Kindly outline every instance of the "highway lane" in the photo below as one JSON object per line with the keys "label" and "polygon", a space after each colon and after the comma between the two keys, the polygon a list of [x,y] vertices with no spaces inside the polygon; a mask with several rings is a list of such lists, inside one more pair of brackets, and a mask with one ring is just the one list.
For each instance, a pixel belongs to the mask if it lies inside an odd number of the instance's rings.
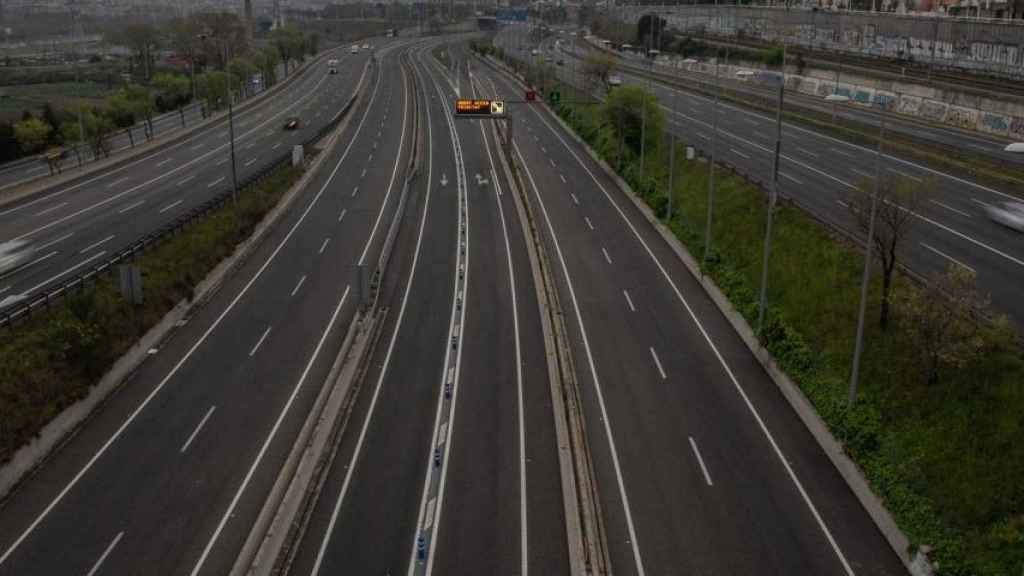
{"label": "highway lane", "polygon": [[281,466],[338,348],[357,305],[352,287],[354,265],[373,261],[383,242],[384,227],[396,203],[395,175],[407,157],[408,102],[405,79],[395,64],[396,52],[381,50],[382,63],[366,74],[366,95],[316,177],[275,230],[225,286],[146,362],[123,389],[0,508],[0,574],[85,573],[98,566],[96,574],[223,574],[228,572]]}
{"label": "highway lane", "polygon": [[[228,128],[226,123],[205,130],[182,142],[144,157],[118,169],[107,171],[0,208],[0,240],[27,239],[34,243],[37,251],[29,266],[0,277],[0,300],[19,294],[31,294],[80,270],[98,252],[112,253],[232,186]],[[257,171],[296,144],[316,133],[345,103],[366,62],[366,56],[345,57],[337,75],[326,74],[326,64],[315,67],[273,99],[236,115],[236,164],[240,180]],[[281,130],[286,115],[298,115],[306,124],[292,133]]]}
{"label": "highway lane", "polygon": [[[468,573],[523,574],[524,568],[544,574],[565,573],[567,565],[554,434],[537,305],[532,293],[525,250],[515,221],[500,222],[514,210],[509,194],[499,197],[477,123],[447,120],[455,85],[427,55],[417,62],[429,128],[427,179],[414,206],[423,211],[418,229],[405,231],[412,262],[400,304],[393,304],[386,329],[391,339],[378,352],[331,469],[294,565],[294,573],[324,574],[346,569],[359,573]],[[416,536],[424,535],[424,562],[417,559]],[[515,269],[514,293],[507,267]],[[464,213],[459,210],[460,197],[466,200]]]}
{"label": "highway lane", "polygon": [[[1003,192],[887,154],[882,154],[882,164],[884,173],[905,177],[916,183],[934,182],[934,196],[918,210],[919,217],[905,247],[904,261],[916,272],[925,274],[941,271],[951,265],[963,265],[977,272],[977,282],[982,291],[989,294],[996,309],[1006,313],[1019,324],[1024,321],[1024,305],[1020,303],[1018,287],[1024,282],[1024,245],[1020,234],[991,222],[984,213],[983,207],[1016,198]],[[793,198],[816,216],[860,235],[846,206],[855,187],[870,180],[874,173],[875,151],[791,124],[784,124],[779,173],[779,193]],[[775,118],[728,104],[720,104],[718,119],[719,138],[717,159],[736,166],[761,182],[770,182],[775,129]],[[709,154],[712,146],[714,107],[712,100],[624,74],[625,81],[646,86],[657,94],[669,126],[683,140]],[[571,75],[571,70],[561,69],[562,75]]]}
{"label": "highway lane", "polygon": [[[699,285],[600,168],[537,107],[514,107],[518,144],[555,268],[583,389],[584,413],[597,474],[613,569],[618,574],[707,573],[848,574],[903,574],[900,562],[803,425]],[[505,99],[514,99],[522,89],[487,71]]]}

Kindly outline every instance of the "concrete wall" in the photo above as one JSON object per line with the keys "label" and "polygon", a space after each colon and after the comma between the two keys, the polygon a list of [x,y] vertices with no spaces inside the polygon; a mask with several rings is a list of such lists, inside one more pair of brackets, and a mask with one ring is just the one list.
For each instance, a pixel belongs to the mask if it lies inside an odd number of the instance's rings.
{"label": "concrete wall", "polygon": [[628,6],[614,9],[622,19],[634,22],[643,14],[656,13],[667,20],[670,26],[681,30],[703,28],[712,33],[730,36],[742,36],[823,50],[853,53],[863,56],[910,59],[917,62],[932,62],[937,69],[983,71],[994,75],[1024,80],[1024,20],[991,20],[902,15],[891,13],[813,11],[802,8],[787,9],[767,7],[703,6]]}

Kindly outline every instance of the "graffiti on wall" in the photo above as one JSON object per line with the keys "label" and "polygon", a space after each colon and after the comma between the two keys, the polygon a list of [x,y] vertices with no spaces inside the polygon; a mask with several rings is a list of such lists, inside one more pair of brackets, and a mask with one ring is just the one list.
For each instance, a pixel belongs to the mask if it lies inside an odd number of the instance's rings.
{"label": "graffiti on wall", "polygon": [[978,124],[979,130],[991,133],[1000,134],[1007,134],[1009,127],[1009,122],[1010,118],[1004,115],[985,112],[981,114],[981,118]]}
{"label": "graffiti on wall", "polygon": [[1007,133],[1009,137],[1015,140],[1024,140],[1024,117],[1011,117]]}
{"label": "graffiti on wall", "polygon": [[941,122],[945,116],[948,105],[945,103],[932,100],[922,100],[918,113],[919,116],[932,121]]}
{"label": "graffiti on wall", "polygon": [[921,99],[917,97],[904,95],[899,100],[897,112],[901,114],[912,115],[918,115],[921,105]]}
{"label": "graffiti on wall", "polygon": [[953,106],[949,106],[945,119],[946,123],[960,128],[973,129],[977,126],[977,121],[976,116],[978,110]]}

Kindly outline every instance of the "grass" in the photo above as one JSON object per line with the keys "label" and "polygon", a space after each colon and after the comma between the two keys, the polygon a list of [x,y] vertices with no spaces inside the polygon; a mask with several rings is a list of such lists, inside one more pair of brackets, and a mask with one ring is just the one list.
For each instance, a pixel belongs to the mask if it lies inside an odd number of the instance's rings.
{"label": "grass", "polygon": [[45,103],[50,102],[56,110],[72,110],[80,103],[89,106],[101,106],[112,92],[104,84],[90,83],[59,82],[58,83],[5,86],[0,91],[0,121],[15,121],[20,120],[23,110],[30,110],[36,113],[41,111]]}
{"label": "grass", "polygon": [[[881,297],[877,273],[871,286],[859,400],[854,408],[847,407],[847,388],[853,349],[862,259],[861,251],[803,212],[788,205],[777,209],[770,274],[769,309],[761,340],[800,387],[857,464],[915,546],[928,544],[944,575],[1016,575],[1024,570],[1024,379],[1024,353],[1010,342],[993,342],[985,357],[959,369],[946,369],[938,385],[926,384],[919,354],[902,338],[897,309],[895,325],[883,332],[876,321]],[[764,192],[737,175],[717,170],[711,256],[705,268],[752,326],[756,320],[766,206]],[[574,102],[571,88],[562,86],[563,102],[556,110],[664,218],[667,200],[668,144],[648,156],[644,179],[640,181],[637,158],[629,152],[617,158],[616,138],[601,120],[598,104]],[[680,147],[673,191],[674,216],[666,223],[697,257],[703,255],[708,181],[706,162],[686,162]],[[899,278],[899,290],[917,290],[907,279]]]}
{"label": "grass", "polygon": [[138,306],[129,305],[119,295],[116,277],[107,276],[28,321],[0,334],[0,464],[8,461],[17,449],[31,440],[48,422],[65,408],[87,395],[90,389],[115,361],[182,299],[192,299],[196,284],[220,262],[234,251],[236,245],[249,236],[256,225],[300,175],[301,170],[286,166],[274,172],[262,182],[242,193],[237,208],[229,204],[213,212],[143,255],[137,261],[142,270],[145,302]]}

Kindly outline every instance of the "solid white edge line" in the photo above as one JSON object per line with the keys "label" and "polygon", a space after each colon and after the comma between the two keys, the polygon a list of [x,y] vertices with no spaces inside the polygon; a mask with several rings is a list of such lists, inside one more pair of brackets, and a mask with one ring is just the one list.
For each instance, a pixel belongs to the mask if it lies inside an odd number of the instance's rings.
{"label": "solid white edge line", "polygon": [[180,199],[160,209],[158,213],[162,214],[171,209],[181,204],[184,200]]}
{"label": "solid white edge line", "polygon": [[[666,270],[618,204],[571,147],[535,109],[533,111],[549,130],[563,145],[591,177],[649,255],[675,293],[707,343],[772,447],[778,459],[782,464],[842,565],[847,575],[853,576],[854,572],[814,504],[755,407],[701,322]],[[607,425],[607,416],[604,421]]]}
{"label": "solid white edge line", "polygon": [[971,215],[958,209],[939,201],[934,199],[930,199],[930,203],[931,202],[941,207],[965,217],[969,218],[973,217]]}
{"label": "solid white edge line", "polygon": [[43,287],[51,282],[84,266],[94,260],[104,255],[106,251],[102,251],[94,255],[48,279],[41,282],[29,289],[24,291],[24,293],[32,293]]}
{"label": "solid white edge line", "polygon": [[89,251],[93,249],[114,238],[116,236],[112,234],[82,249],[78,254],[84,254]]}
{"label": "solid white edge line", "polygon": [[217,407],[213,405],[209,409],[190,435],[179,451],[180,454],[184,454],[188,449],[208,420],[212,415]]}
{"label": "solid white edge line", "polygon": [[976,274],[976,270],[972,267],[936,248],[924,242],[918,242],[924,248],[955,264]]}
{"label": "solid white edge line", "polygon": [[220,178],[214,181],[210,182],[207,186],[207,188],[211,188],[219,184],[224,181],[225,181],[226,177],[220,177]]}
{"label": "solid white edge line", "polygon": [[250,351],[248,355],[251,359],[254,356],[265,340],[271,331],[272,327],[268,326],[259,339]]}
{"label": "solid white edge line", "polygon": [[662,380],[667,379],[667,375],[664,369],[656,352],[653,347],[649,347],[649,351],[652,358],[656,366],[657,370],[660,375]]}
{"label": "solid white edge line", "polygon": [[702,457],[694,438],[690,435],[689,440],[692,450],[698,462],[704,476],[706,483],[709,487],[714,486],[708,470]]}
{"label": "solid white edge line", "polygon": [[123,530],[117,534],[87,574],[86,576],[95,576],[104,562],[122,538],[124,534]]}
{"label": "solid white edge line", "polygon": [[33,215],[37,217],[44,215],[60,209],[69,204],[66,201],[51,207],[38,212]]}

